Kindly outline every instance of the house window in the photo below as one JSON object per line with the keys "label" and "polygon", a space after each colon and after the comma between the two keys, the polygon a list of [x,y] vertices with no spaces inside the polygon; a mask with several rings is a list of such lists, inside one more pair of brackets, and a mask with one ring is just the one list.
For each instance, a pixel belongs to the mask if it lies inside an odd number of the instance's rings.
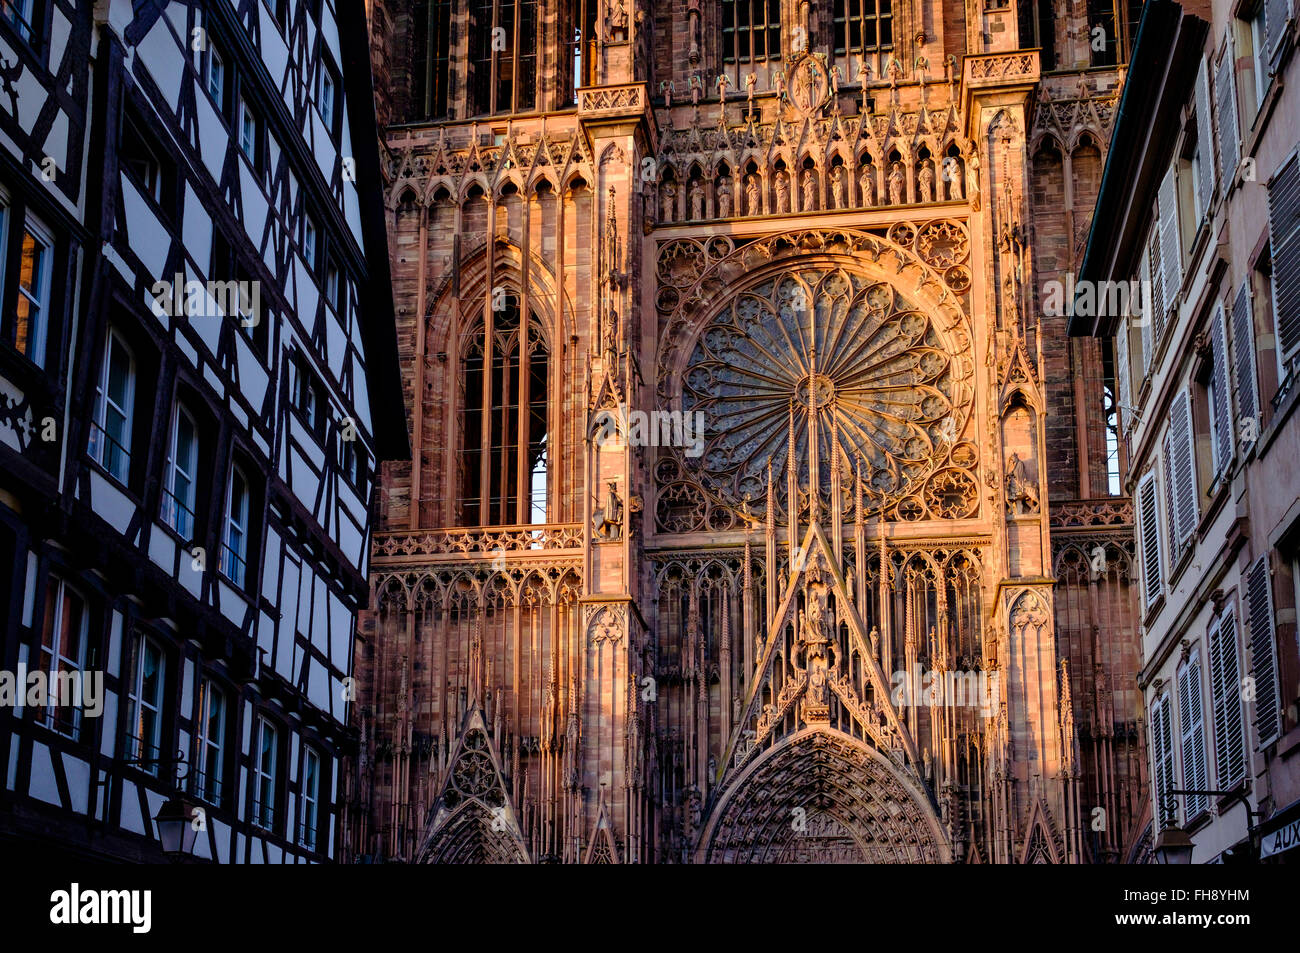
{"label": "house window", "polygon": [[412,28],[411,37],[413,86],[412,91],[413,118],[433,119],[446,117],[449,111],[450,59],[450,41],[453,0],[423,0],[412,5]]}
{"label": "house window", "polygon": [[1300,351],[1300,154],[1293,152],[1268,182],[1269,245],[1272,264],[1272,295],[1279,365],[1284,378],[1289,364]]}
{"label": "house window", "polygon": [[44,24],[43,0],[4,0],[0,5],[0,16],[11,25],[25,43],[35,46],[41,38]]}
{"label": "house window", "polygon": [[163,165],[148,135],[143,130],[139,122],[128,112],[124,115],[119,149],[122,165],[141,192],[162,207],[164,199],[164,184]]}
{"label": "house window", "polygon": [[153,639],[141,634],[136,641],[136,650],[128,700],[128,751],[130,759],[139,762],[142,770],[155,775],[159,773],[162,733],[162,714],[165,668],[163,650]]}
{"label": "house window", "polygon": [[1150,712],[1151,744],[1157,828],[1164,828],[1177,823],[1176,801],[1168,793],[1174,789],[1174,749],[1169,694],[1162,694],[1152,701]]}
{"label": "house window", "polygon": [[241,468],[232,464],[230,472],[225,528],[220,561],[221,572],[237,586],[242,588],[245,584],[247,563],[250,504],[250,491],[248,482]]}
{"label": "house window", "polygon": [[256,745],[254,759],[254,800],[252,821],[257,826],[270,831],[274,825],[277,776],[278,730],[266,719],[260,716],[257,722]]}
{"label": "house window", "polygon": [[15,349],[39,367],[45,366],[50,290],[50,274],[52,266],[52,241],[40,224],[29,218],[20,241],[19,282],[16,308]]}
{"label": "house window", "polygon": [[[1184,789],[1204,791],[1209,789],[1205,743],[1201,668],[1198,650],[1193,649],[1187,660],[1179,666],[1177,677],[1179,704],[1180,734]],[[1185,803],[1187,821],[1197,817],[1209,807],[1206,795],[1190,795]]]}
{"label": "house window", "polygon": [[317,105],[319,113],[324,124],[331,133],[335,132],[336,114],[336,100],[338,88],[338,81],[330,67],[323,65],[320,71],[320,86]]}
{"label": "house window", "polygon": [[1217,789],[1228,791],[1245,778],[1245,740],[1241,685],[1242,668],[1238,644],[1235,607],[1230,604],[1210,622],[1207,638],[1213,710]]}
{"label": "house window", "polygon": [[462,348],[462,395],[459,515],[462,525],[506,525],[527,523],[543,508],[537,499],[538,490],[544,495],[544,476],[539,485],[536,473],[546,456],[547,418],[549,375],[549,349],[535,315],[526,325],[527,362],[520,360],[520,304],[516,297],[506,296],[503,310],[492,312],[490,336],[479,321],[468,334]]}
{"label": "house window", "polygon": [[132,439],[132,425],[137,375],[135,359],[130,348],[116,331],[109,329],[107,336],[104,359],[97,384],[94,416],[91,422],[89,450],[91,457],[119,482],[126,486],[129,480]]}
{"label": "house window", "polygon": [[[780,0],[722,0],[722,50],[724,63],[744,63],[781,58],[780,14]],[[872,0],[862,0],[865,6]]]}
{"label": "house window", "polygon": [[537,13],[537,0],[470,0],[469,67],[470,110],[474,115],[532,110],[535,106],[537,85],[536,62],[539,43],[539,19]]}
{"label": "house window", "polygon": [[78,737],[81,722],[80,683],[85,674],[88,637],[88,614],[85,600],[61,579],[51,576],[47,582],[39,667],[46,679],[47,697],[45,711],[37,714],[38,719],[57,732],[72,738]]}
{"label": "house window", "polygon": [[364,481],[368,474],[368,456],[365,450],[359,446],[356,439],[349,440],[343,439],[341,443],[341,458],[342,470],[345,480],[353,487],[358,490],[362,490]]}
{"label": "house window", "polygon": [[325,404],[321,386],[317,383],[314,375],[303,359],[299,358],[290,364],[293,380],[291,389],[293,405],[314,433],[318,435],[323,429]]}
{"label": "house window", "polygon": [[218,49],[210,43],[208,52],[205,81],[205,85],[209,94],[219,111],[222,111],[225,100],[226,67],[224,59]]}
{"label": "house window", "polygon": [[245,101],[241,101],[239,111],[238,137],[239,147],[254,169],[259,169],[258,153],[259,123],[258,117],[250,105]]}
{"label": "house window", "polygon": [[892,48],[892,0],[835,0],[833,14],[834,50],[837,55]]}
{"label": "house window", "polygon": [[1162,547],[1160,528],[1159,502],[1154,473],[1146,473],[1139,482],[1137,497],[1137,534],[1140,542],[1144,598],[1145,606],[1149,608],[1161,595],[1163,588],[1162,565],[1161,559]]}
{"label": "house window", "polygon": [[300,836],[300,843],[310,850],[315,850],[317,841],[321,761],[319,755],[308,746],[305,750],[303,770],[303,782],[301,791],[302,813]]}
{"label": "house window", "polygon": [[332,310],[338,313],[340,309],[340,291],[341,283],[340,270],[336,262],[331,257],[326,264],[323,286],[325,297]]}
{"label": "house window", "polygon": [[171,431],[172,435],[166,471],[166,484],[163,495],[162,518],[185,542],[193,538],[196,500],[196,485],[198,462],[198,429],[194,418],[182,403],[175,404]]}
{"label": "house window", "polygon": [[320,230],[313,217],[304,216],[302,252],[304,260],[313,271],[318,268],[318,251]]}
{"label": "house window", "polygon": [[202,800],[215,805],[222,802],[227,712],[226,696],[219,690],[211,678],[203,678],[201,682],[197,710],[197,730],[196,734],[197,766],[195,777],[195,795]]}

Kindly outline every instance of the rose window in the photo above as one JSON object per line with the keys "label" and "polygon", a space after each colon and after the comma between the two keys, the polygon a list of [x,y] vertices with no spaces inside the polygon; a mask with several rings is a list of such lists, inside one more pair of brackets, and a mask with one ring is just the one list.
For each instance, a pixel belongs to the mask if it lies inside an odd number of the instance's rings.
{"label": "rose window", "polygon": [[924,481],[946,462],[964,425],[969,402],[970,360],[954,352],[930,316],[891,285],[845,270],[808,266],[768,280],[739,295],[700,332],[682,377],[683,410],[704,413],[705,448],[701,456],[680,455],[681,461],[710,495],[731,506],[764,499],[769,462],[778,499],[783,500],[792,426],[795,462],[801,499],[808,499],[811,432],[816,434],[822,499],[829,502],[832,465],[838,459],[847,508],[854,498],[854,481],[861,475],[871,508],[921,492]]}

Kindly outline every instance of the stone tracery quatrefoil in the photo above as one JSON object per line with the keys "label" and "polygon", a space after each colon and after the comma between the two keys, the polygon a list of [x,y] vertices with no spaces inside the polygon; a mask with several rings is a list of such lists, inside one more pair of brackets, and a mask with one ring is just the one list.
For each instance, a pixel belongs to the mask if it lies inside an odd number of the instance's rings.
{"label": "stone tracery quatrefoil", "polygon": [[796,462],[800,486],[807,491],[810,421],[816,417],[823,500],[829,501],[831,464],[838,445],[846,506],[851,499],[860,461],[871,507],[871,493],[883,492],[894,498],[919,491],[927,477],[941,466],[955,435],[961,433],[969,409],[971,366],[966,356],[955,354],[932,318],[892,285],[843,268],[805,265],[768,279],[736,296],[700,333],[682,376],[683,410],[704,412],[706,443],[702,457],[680,457],[683,466],[711,495],[732,506],[764,498],[769,459],[779,496],[783,496],[792,404]]}

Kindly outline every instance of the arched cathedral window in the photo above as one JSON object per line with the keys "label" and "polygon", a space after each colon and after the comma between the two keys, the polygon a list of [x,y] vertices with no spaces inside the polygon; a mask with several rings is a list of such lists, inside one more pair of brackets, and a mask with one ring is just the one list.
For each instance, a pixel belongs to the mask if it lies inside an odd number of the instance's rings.
{"label": "arched cathedral window", "polygon": [[493,114],[532,110],[536,105],[537,75],[537,54],[540,44],[538,8],[537,0],[470,0],[469,49],[469,111],[471,115]]}
{"label": "arched cathedral window", "polygon": [[780,16],[781,10],[780,0],[722,0],[722,50],[724,63],[748,63],[781,58]]}
{"label": "arched cathedral window", "polygon": [[569,71],[572,84],[569,100],[569,104],[577,104],[577,89],[597,84],[596,65],[597,30],[596,25],[599,0],[572,0],[568,10],[569,22],[563,27],[569,37],[568,52]]}
{"label": "arched cathedral window", "polygon": [[522,336],[520,299],[510,294],[503,299],[503,308],[491,310],[489,321],[477,320],[462,340],[460,371],[460,412],[457,421],[460,431],[458,518],[461,525],[509,525],[545,522],[547,517],[549,348],[536,315],[529,320]]}

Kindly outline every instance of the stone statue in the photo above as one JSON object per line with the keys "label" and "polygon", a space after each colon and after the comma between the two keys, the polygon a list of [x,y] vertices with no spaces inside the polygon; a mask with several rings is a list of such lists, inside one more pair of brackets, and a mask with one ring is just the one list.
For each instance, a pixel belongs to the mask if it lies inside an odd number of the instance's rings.
{"label": "stone statue", "polygon": [[859,174],[859,183],[862,206],[871,207],[876,203],[874,168],[869,162],[861,166]]}
{"label": "stone statue", "polygon": [[617,481],[609,481],[606,505],[594,511],[593,516],[594,531],[596,536],[603,539],[615,540],[619,538],[622,526],[623,506],[622,502],[616,491]]}
{"label": "stone statue", "polygon": [[704,219],[704,194],[702,185],[698,179],[691,182],[689,189],[689,194],[691,214],[691,219],[698,221]]}
{"label": "stone statue", "polygon": [[780,214],[788,214],[790,210],[790,206],[789,185],[788,178],[785,172],[779,172],[776,177],[775,190],[776,188],[777,212]]}
{"label": "stone statue", "polygon": [[1038,495],[1037,490],[1028,479],[1025,467],[1017,452],[1012,452],[1008,460],[1006,475],[1006,498],[1009,515],[1023,515],[1035,513],[1038,509]]}
{"label": "stone statue", "polygon": [[905,177],[901,162],[895,160],[891,165],[888,178],[889,200],[890,205],[901,205],[904,201]]}
{"label": "stone statue", "polygon": [[761,214],[759,190],[758,180],[756,174],[750,174],[747,179],[746,186],[746,194],[747,210],[749,215],[757,215]]}
{"label": "stone statue", "polygon": [[954,156],[946,156],[943,161],[942,167],[943,173],[942,177],[945,185],[945,199],[950,200],[959,200],[963,198],[962,185],[963,174],[960,160]]}
{"label": "stone statue", "polygon": [[727,218],[732,216],[732,207],[731,178],[724,176],[720,180],[717,186],[717,205],[719,218]]}
{"label": "stone statue", "polygon": [[979,164],[978,152],[972,149],[966,163],[966,196],[971,201],[973,209],[980,209]]}
{"label": "stone statue", "polygon": [[608,11],[606,18],[606,36],[608,40],[622,40],[627,38],[627,16],[623,0],[609,0]]}
{"label": "stone statue", "polygon": [[810,211],[816,209],[815,190],[815,181],[812,170],[804,169],[802,176],[802,202],[801,211]]}
{"label": "stone statue", "polygon": [[919,201],[927,205],[934,200],[934,174],[932,163],[928,160],[923,160],[918,171]]}
{"label": "stone statue", "polygon": [[843,165],[835,165],[832,171],[832,182],[833,202],[834,208],[845,208],[847,205],[845,192],[846,188],[846,174]]}
{"label": "stone statue", "polygon": [[674,212],[677,191],[673,181],[665,181],[661,187],[661,223],[671,223],[674,219]]}

